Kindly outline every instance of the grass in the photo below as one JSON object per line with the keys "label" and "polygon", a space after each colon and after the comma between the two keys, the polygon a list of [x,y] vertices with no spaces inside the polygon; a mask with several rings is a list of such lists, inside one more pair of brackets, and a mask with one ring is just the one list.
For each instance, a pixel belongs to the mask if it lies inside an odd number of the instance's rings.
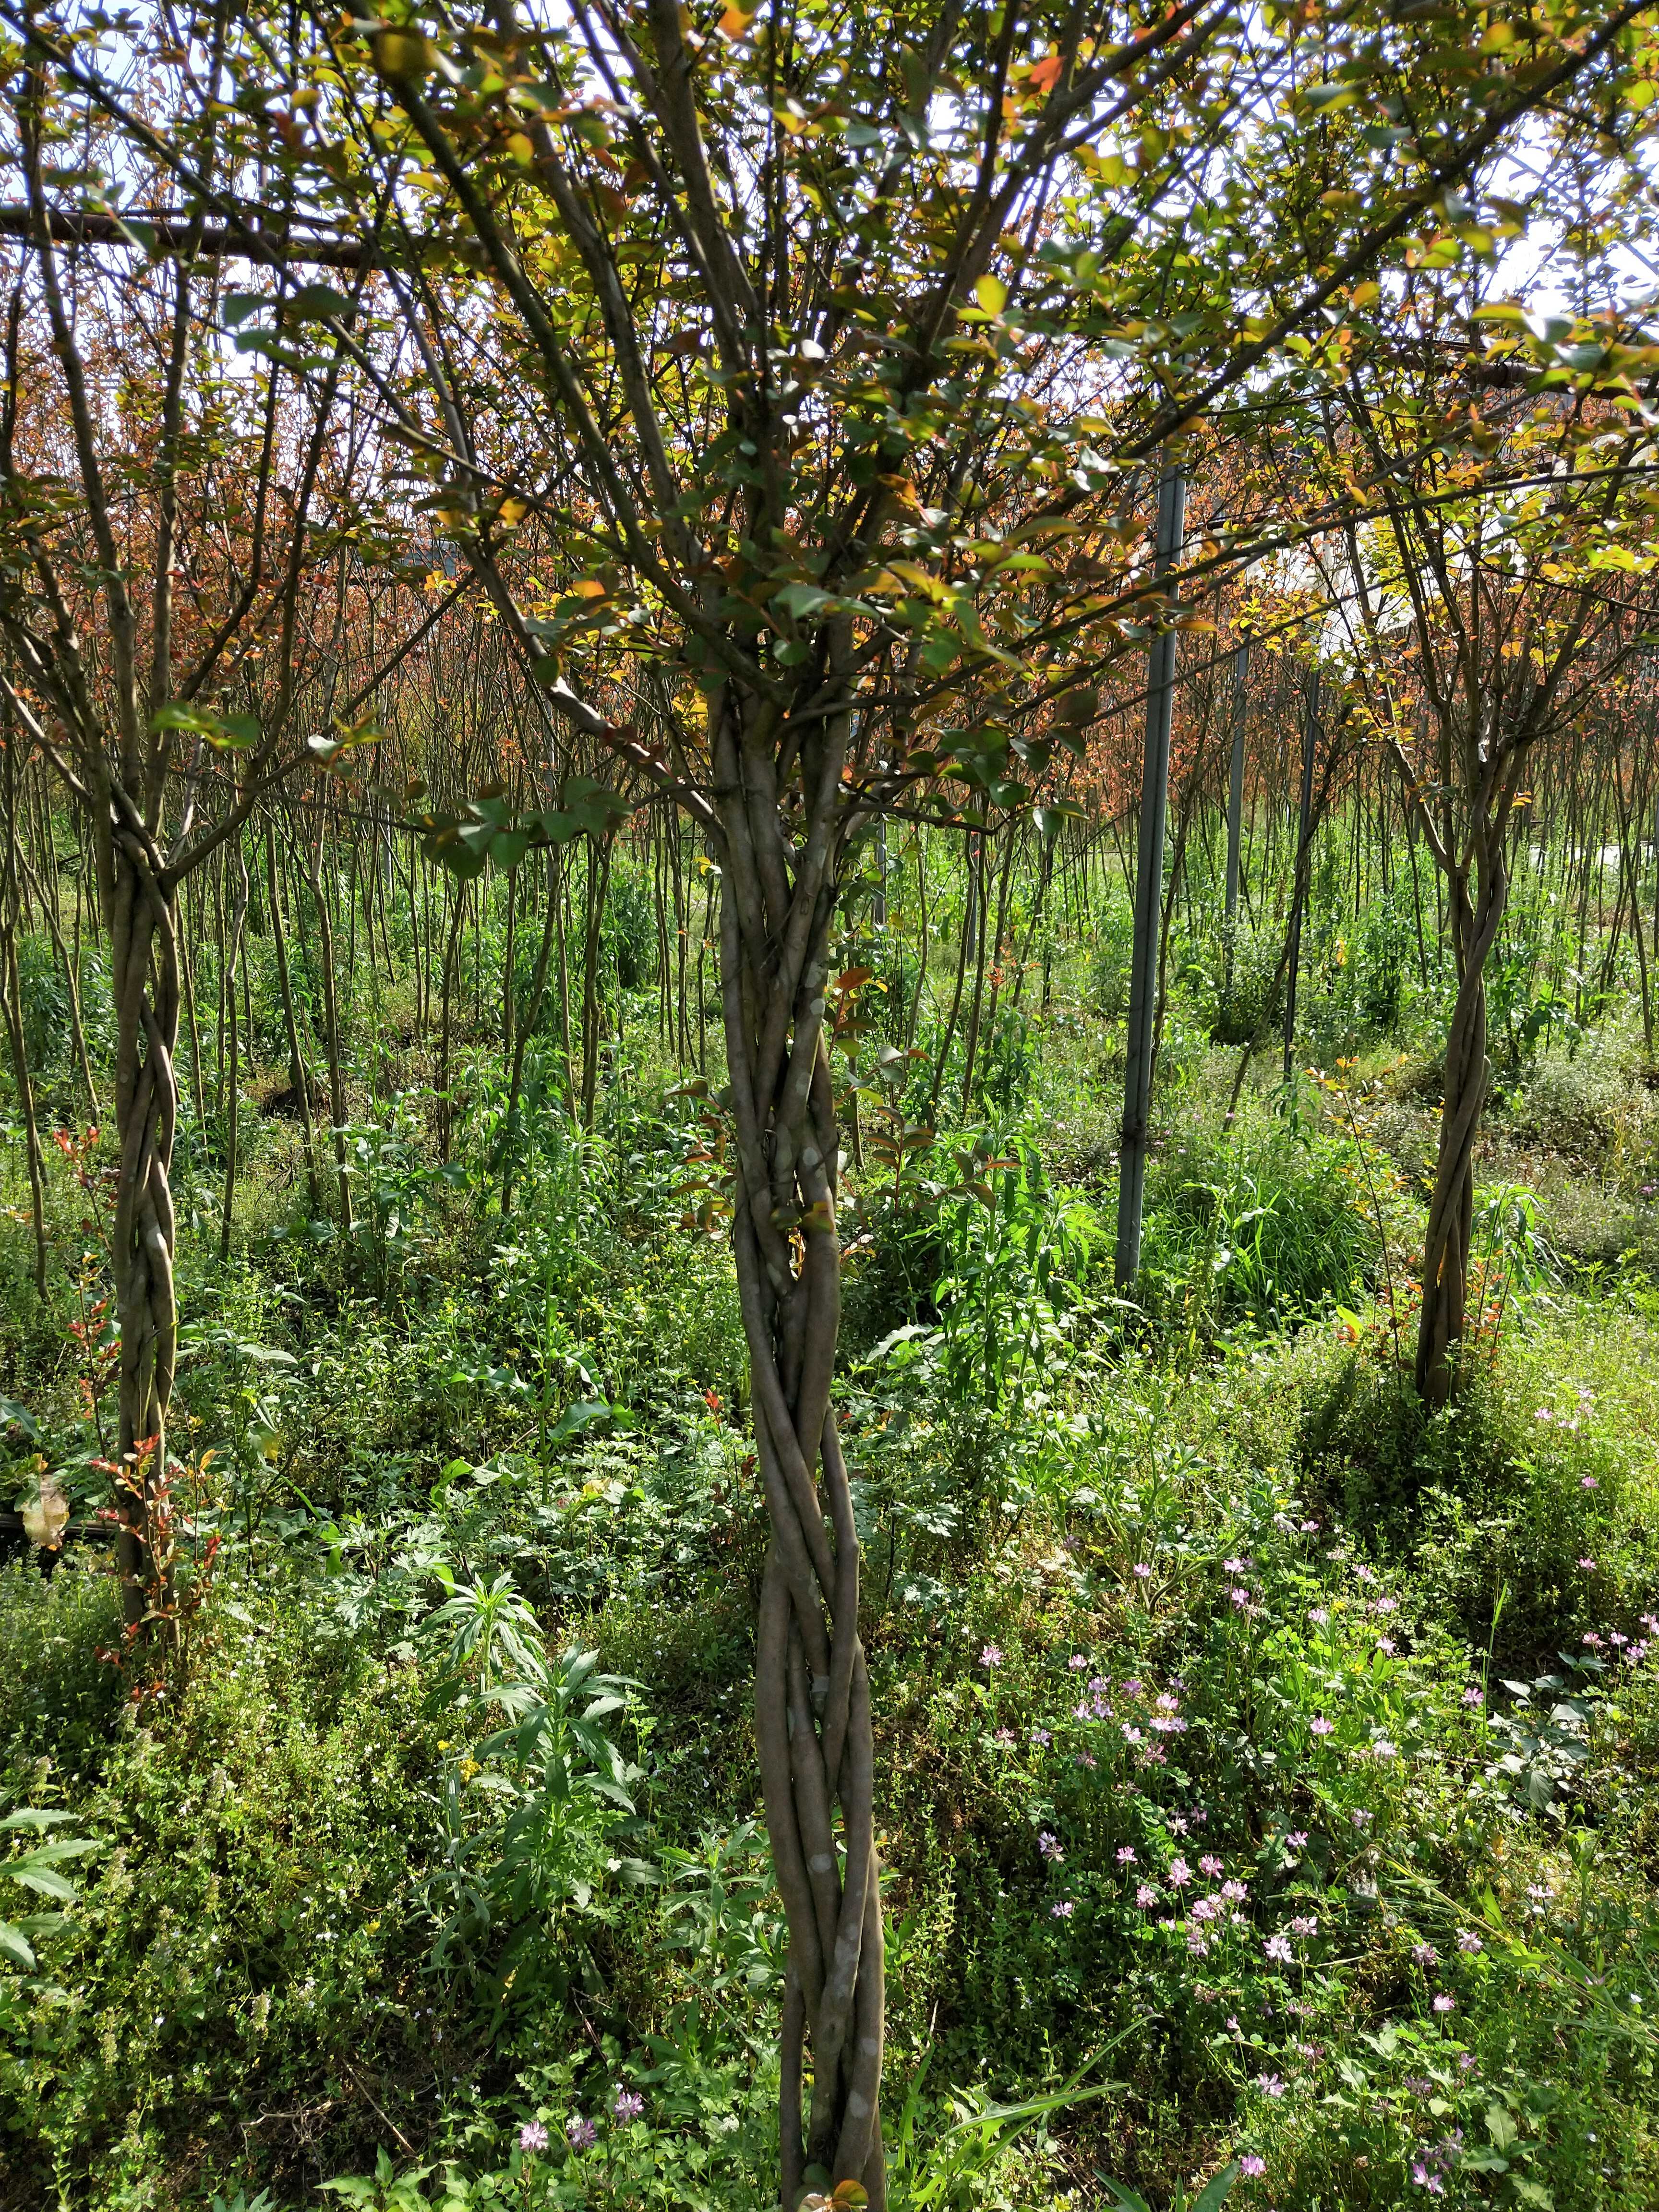
{"label": "grass", "polygon": [[[1112,1290],[1114,1032],[1085,1006],[1054,1013],[1011,1079],[996,1136],[1021,1158],[1004,1237],[961,1200],[944,1141],[852,1268],[843,1408],[862,1532],[889,1920],[895,2201],[915,2208],[1104,2206],[1109,2176],[1156,2203],[1237,2159],[1234,2203],[1296,2212],[1446,2203],[1634,2212],[1659,2197],[1653,2016],[1659,1990],[1659,1670],[1645,1657],[1659,1569],[1659,1300],[1650,1272],[1656,1116],[1630,1036],[1614,1029],[1546,1057],[1493,1109],[1480,1178],[1539,1201],[1494,1251],[1509,1284],[1452,1412],[1426,1419],[1400,1388],[1389,1316],[1408,1277],[1433,1088],[1408,1034],[1359,1051],[1339,1094],[1303,1081],[1293,1107],[1252,1087],[1233,1133],[1218,1133],[1236,1056],[1210,1046],[1195,1005],[1170,1024],[1139,1306]],[[222,1534],[186,1669],[117,1668],[114,1594],[94,1545],[73,1546],[50,1583],[21,1563],[0,1573],[0,1799],[47,1808],[96,1845],[34,1974],[0,1965],[0,2207],[187,2208],[366,2204],[768,2207],[781,1923],[765,1854],[746,1713],[763,1526],[744,1425],[741,1334],[723,1245],[679,1226],[678,1119],[644,1072],[586,1151],[549,1125],[504,1232],[471,1134],[439,1176],[415,1127],[395,1178],[397,1249],[356,1255],[300,1218],[291,1128],[257,1123],[232,1263],[216,1263],[204,1152],[188,1150],[179,1429],[201,1523]],[[576,1649],[628,1683],[610,1728],[630,1802],[604,1801],[603,1845],[495,1755],[432,1617],[448,1591],[510,1576],[550,1665]],[[21,1224],[7,1231],[0,1388],[40,1428],[5,1431],[4,1488],[24,1496],[42,1450],[89,1502],[100,1482],[72,1280],[33,1306]],[[441,1875],[463,1866],[484,1912],[465,1958],[436,1949]],[[532,1917],[503,1875],[508,1814],[533,1802],[541,1875]],[[95,1249],[81,1193],[53,1164],[53,1250]],[[1062,1255],[1053,1279],[1022,1273],[1039,1246]]]}

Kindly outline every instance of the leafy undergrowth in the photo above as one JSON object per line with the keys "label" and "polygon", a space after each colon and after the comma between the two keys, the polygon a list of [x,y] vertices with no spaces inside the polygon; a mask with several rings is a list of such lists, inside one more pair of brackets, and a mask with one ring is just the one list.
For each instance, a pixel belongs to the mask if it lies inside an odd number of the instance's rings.
{"label": "leafy undergrowth", "polygon": [[[1153,1173],[1146,1309],[1126,1310],[1109,1288],[1109,1201],[1081,1126],[1028,1120],[925,1150],[864,1210],[842,1408],[861,1530],[890,1932],[888,2123],[896,2207],[1100,2207],[1127,2189],[1159,2204],[1210,2174],[1231,2203],[1301,2212],[1441,2203],[1578,2212],[1659,2201],[1659,1318],[1644,1277],[1509,1253],[1514,1278],[1450,1412],[1428,1418],[1400,1385],[1390,1318],[1407,1306],[1409,1198],[1353,1114],[1284,1126],[1252,1104],[1228,1145],[1177,1117]],[[405,1249],[378,1286],[276,1235],[193,1285],[180,1425],[191,1524],[222,1541],[180,1564],[193,1606],[188,1655],[158,1677],[122,1650],[115,1592],[95,1542],[73,1545],[50,1583],[20,1564],[0,1575],[0,1793],[43,1820],[13,1843],[81,1842],[23,1963],[0,1964],[0,2207],[596,2206],[763,2212],[773,2196],[781,1941],[747,1722],[762,1537],[729,1268],[719,1245],[665,1224],[672,1121],[549,1169],[508,1239],[441,1186],[410,1205]],[[19,1333],[36,1434],[9,1431],[18,1479],[47,1450],[82,1505],[99,1493],[77,1359]]]}

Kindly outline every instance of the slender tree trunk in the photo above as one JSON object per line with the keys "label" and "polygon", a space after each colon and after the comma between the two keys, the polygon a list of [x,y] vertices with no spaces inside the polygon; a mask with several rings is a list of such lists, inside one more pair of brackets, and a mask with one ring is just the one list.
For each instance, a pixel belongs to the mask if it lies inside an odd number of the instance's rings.
{"label": "slender tree trunk", "polygon": [[[51,870],[44,871],[37,885],[43,915],[64,975],[69,1002],[72,1045],[95,1122],[100,1111],[85,1040],[77,963],[64,939],[58,910],[58,880],[53,860]],[[23,862],[23,881],[27,885],[30,873],[26,856],[19,854]]]}
{"label": "slender tree trunk", "polygon": [[974,983],[964,1041],[964,1064],[961,1100],[963,1120],[970,1118],[974,1078],[976,1066],[990,935],[990,838],[988,833],[975,839],[976,854],[970,863],[977,871],[975,907],[977,925],[974,942]]}
{"label": "slender tree trunk", "polygon": [[[450,1096],[450,1047],[452,1000],[460,929],[465,911],[465,885],[459,882],[454,887],[454,902],[447,936],[441,983],[440,1035],[436,1085],[439,1125],[439,1152],[441,1161],[448,1162],[452,1133],[452,1103]],[[428,908],[428,933],[429,944],[431,920]],[[428,978],[428,1002],[430,1006],[430,981]]]}
{"label": "slender tree trunk", "polygon": [[929,1102],[928,1121],[936,1123],[939,1106],[960,1009],[968,960],[976,927],[978,883],[978,867],[970,841],[964,849],[965,891],[964,902],[951,1000],[935,1066]]}
{"label": "slender tree trunk", "polygon": [[206,1128],[205,1103],[201,1057],[202,1050],[196,1006],[192,962],[187,943],[181,942],[179,949],[180,964],[188,1015],[191,1054],[192,1091],[196,1118],[196,1140],[199,1145]]}
{"label": "slender tree trunk", "polygon": [[273,830],[267,821],[264,836],[267,890],[274,953],[289,1052],[290,1077],[301,1132],[307,1193],[313,1218],[321,1216],[322,1208],[309,1091],[309,1078],[301,1051],[287,952],[286,934],[282,915]]}
{"label": "slender tree trunk", "polygon": [[1474,1191],[1474,1150],[1489,1076],[1485,966],[1503,917],[1509,884],[1501,830],[1482,822],[1475,843],[1474,881],[1464,870],[1454,872],[1447,885],[1460,983],[1449,1032],[1436,1178],[1425,1234],[1423,1296],[1415,1360],[1415,1385],[1425,1404],[1444,1406],[1458,1382],[1456,1353],[1465,1329]]}
{"label": "slender tree trunk", "polygon": [[[560,1036],[565,1079],[566,1109],[574,1115],[576,1109],[577,1088],[575,1081],[571,1022],[568,942],[568,921],[570,908],[569,871],[562,854],[556,854],[553,896],[557,915],[556,930],[559,998]],[[701,956],[698,977],[701,987]]]}
{"label": "slender tree trunk", "polygon": [[227,1156],[219,1248],[221,1261],[228,1258],[233,1224],[234,1192],[239,1164],[239,1049],[236,972],[241,952],[250,888],[246,866],[239,844],[234,856],[239,881],[226,946],[225,1001],[227,1009],[225,1108]]}
{"label": "slender tree trunk", "polygon": [[613,840],[608,836],[598,842],[590,842],[587,860],[587,894],[586,902],[582,1011],[582,1070],[580,1115],[582,1128],[592,1131],[596,1110],[601,1010],[599,989],[599,965],[602,923],[608,887]]}
{"label": "slender tree trunk", "polygon": [[560,853],[554,848],[549,854],[548,905],[527,1001],[522,1015],[509,1014],[513,1036],[508,1097],[503,1133],[501,1213],[504,1219],[510,1214],[516,1161],[517,1127],[524,1057],[528,1040],[538,1019],[551,957],[560,896]]}
{"label": "slender tree trunk", "polygon": [[35,1255],[34,1280],[37,1294],[43,1302],[46,1297],[47,1246],[45,1220],[43,1165],[33,1085],[27,1062],[20,969],[17,956],[17,911],[8,899],[6,913],[0,922],[0,987],[18,1104],[23,1123]]}
{"label": "slender tree trunk", "polygon": [[919,920],[918,962],[915,985],[908,1012],[903,1048],[908,1054],[915,1046],[923,993],[927,985],[931,950],[924,841],[925,830],[916,830],[916,858]]}
{"label": "slender tree trunk", "polygon": [[354,1226],[345,1137],[346,1101],[332,927],[329,901],[321,874],[321,841],[315,854],[307,848],[307,862],[310,887],[318,917],[320,975],[323,990],[333,1150],[336,1165],[342,1233],[349,1238]]}

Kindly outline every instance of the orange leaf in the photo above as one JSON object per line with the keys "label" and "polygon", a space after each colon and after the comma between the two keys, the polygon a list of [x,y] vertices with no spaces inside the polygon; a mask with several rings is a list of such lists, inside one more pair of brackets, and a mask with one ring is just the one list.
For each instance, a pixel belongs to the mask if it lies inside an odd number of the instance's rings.
{"label": "orange leaf", "polygon": [[1029,73],[1029,81],[1035,88],[1046,94],[1053,89],[1061,73],[1062,64],[1060,58],[1054,54],[1033,66]]}

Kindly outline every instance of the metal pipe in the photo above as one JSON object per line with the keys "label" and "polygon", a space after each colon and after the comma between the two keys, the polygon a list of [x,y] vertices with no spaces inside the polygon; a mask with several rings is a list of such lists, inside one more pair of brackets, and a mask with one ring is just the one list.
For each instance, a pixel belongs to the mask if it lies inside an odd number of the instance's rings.
{"label": "metal pipe", "polygon": [[[1150,647],[1142,783],[1139,817],[1124,1109],[1120,1148],[1120,1179],[1115,1273],[1121,1290],[1133,1283],[1139,1264],[1158,969],[1164,856],[1176,655],[1176,633],[1168,627],[1160,629]],[[1178,464],[1167,464],[1160,480],[1154,570],[1158,580],[1178,561],[1184,530],[1184,475]]]}
{"label": "metal pipe", "polygon": [[1283,1048],[1283,1078],[1287,1085],[1292,1074],[1301,935],[1310,863],[1309,852],[1315,759],[1318,732],[1320,680],[1316,670],[1308,678],[1304,723],[1297,839],[1287,958],[1287,977]]}

